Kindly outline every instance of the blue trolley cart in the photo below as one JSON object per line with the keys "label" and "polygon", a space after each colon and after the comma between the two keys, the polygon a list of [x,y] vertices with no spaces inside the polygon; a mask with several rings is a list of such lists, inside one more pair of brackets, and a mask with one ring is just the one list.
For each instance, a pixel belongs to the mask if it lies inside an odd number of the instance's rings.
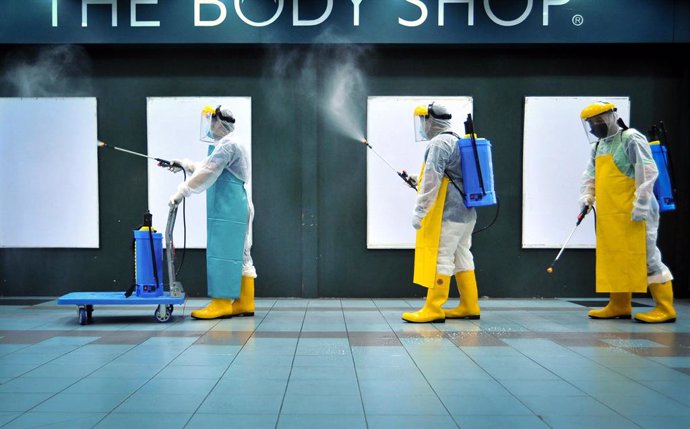
{"label": "blue trolley cart", "polygon": [[[92,322],[92,315],[95,305],[158,305],[153,315],[158,322],[168,322],[171,318],[175,304],[183,304],[186,298],[182,283],[176,280],[174,260],[175,254],[172,234],[177,213],[178,205],[173,205],[169,210],[165,233],[169,290],[165,291],[162,280],[162,252],[159,233],[152,233],[149,214],[149,222],[144,221],[150,239],[140,240],[145,244],[137,243],[135,247],[135,252],[145,250],[147,243],[151,250],[152,264],[148,265],[136,263],[137,271],[135,275],[136,293],[126,292],[73,292],[59,297],[57,301],[58,305],[76,305],[78,310],[78,321],[81,326]],[[134,231],[137,238],[137,233],[142,231]],[[147,280],[139,281],[142,277]],[[158,265],[155,260],[161,261]],[[155,243],[157,237],[159,243]],[[151,278],[156,279],[150,282]]]}

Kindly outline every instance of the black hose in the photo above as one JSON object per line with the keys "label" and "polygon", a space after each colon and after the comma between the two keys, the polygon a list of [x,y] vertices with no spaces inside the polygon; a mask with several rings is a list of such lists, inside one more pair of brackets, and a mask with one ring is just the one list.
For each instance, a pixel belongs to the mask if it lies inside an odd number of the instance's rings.
{"label": "black hose", "polygon": [[498,196],[496,196],[496,209],[494,217],[492,221],[486,226],[473,232],[472,235],[479,233],[486,230],[492,226],[493,226],[497,219],[499,215],[500,209],[500,202]]}
{"label": "black hose", "polygon": [[151,254],[153,267],[153,271],[155,282],[156,282],[155,286],[156,290],[158,288],[160,284],[157,269],[155,250],[154,243],[154,239],[152,230],[152,226],[149,225],[148,227],[150,243]]}
{"label": "black hose", "polygon": [[[496,211],[493,220],[486,226],[480,229],[473,232],[472,235],[476,234],[485,230],[493,226],[497,219],[499,215],[500,209],[500,204],[498,196],[496,196]],[[450,182],[461,195],[464,201],[466,195],[459,187],[448,173],[447,171],[444,171],[445,175],[446,175]]]}
{"label": "black hose", "polygon": [[[175,276],[177,277],[183,265],[186,253],[186,198],[182,200],[183,210],[183,247],[182,256],[178,267],[175,272]],[[183,168],[182,170],[184,177],[185,182],[186,180],[186,172]]]}

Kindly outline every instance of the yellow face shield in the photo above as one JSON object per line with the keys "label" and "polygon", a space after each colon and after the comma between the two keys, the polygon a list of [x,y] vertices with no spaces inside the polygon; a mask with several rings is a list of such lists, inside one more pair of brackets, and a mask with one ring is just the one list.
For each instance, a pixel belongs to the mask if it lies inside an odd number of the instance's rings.
{"label": "yellow face shield", "polygon": [[582,120],[587,120],[594,117],[606,112],[611,111],[615,111],[617,110],[615,105],[611,103],[605,102],[598,102],[589,105],[582,110],[580,116]]}

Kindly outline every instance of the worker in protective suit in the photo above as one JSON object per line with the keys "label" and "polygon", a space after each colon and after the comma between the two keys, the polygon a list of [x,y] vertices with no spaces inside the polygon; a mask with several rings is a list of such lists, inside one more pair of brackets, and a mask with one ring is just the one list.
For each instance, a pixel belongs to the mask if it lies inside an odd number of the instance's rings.
{"label": "worker in protective suit", "polygon": [[251,228],[254,212],[251,200],[247,195],[244,185],[250,178],[250,163],[245,148],[228,137],[235,127],[235,117],[228,107],[219,106],[215,108],[208,106],[202,109],[201,140],[209,144],[208,157],[199,163],[188,159],[174,160],[172,165],[179,165],[192,175],[180,185],[170,199],[170,205],[177,204],[193,193],[207,192],[207,277],[208,295],[212,298],[208,307],[192,311],[191,316],[197,319],[211,319],[254,315],[254,279],[257,275],[250,253],[251,245]]}
{"label": "worker in protective suit", "polygon": [[[415,250],[414,282],[428,289],[425,305],[419,311],[402,314],[402,320],[415,323],[444,322],[446,318],[480,319],[480,311],[473,256],[470,251],[472,234],[476,221],[476,210],[465,206],[460,190],[464,190],[460,164],[459,137],[452,132],[450,121],[452,116],[446,107],[438,103],[432,103],[427,106],[418,106],[414,112],[416,140],[428,142],[423,165],[417,181],[418,192],[411,225],[417,230]],[[450,279],[454,274],[460,294],[460,304],[453,309],[445,310],[441,307],[448,300]]]}
{"label": "worker in protective suit", "polygon": [[589,317],[597,319],[630,318],[632,311],[632,293],[650,291],[657,306],[649,312],[635,314],[635,320],[651,323],[675,322],[676,314],[673,304],[672,275],[667,266],[662,263],[660,252],[656,245],[659,222],[659,205],[653,193],[653,185],[659,173],[646,137],[634,129],[628,128],[618,118],[615,105],[605,102],[599,102],[588,106],[580,113],[583,124],[593,146],[591,157],[582,179],[580,198],[582,209],[593,206],[596,199],[596,292],[610,294],[610,302],[602,309],[589,311]]}

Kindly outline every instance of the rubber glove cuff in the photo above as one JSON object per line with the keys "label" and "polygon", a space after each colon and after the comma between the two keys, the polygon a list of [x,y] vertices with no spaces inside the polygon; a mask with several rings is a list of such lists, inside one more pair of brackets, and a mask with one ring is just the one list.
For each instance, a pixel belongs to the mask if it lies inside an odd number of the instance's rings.
{"label": "rubber glove cuff", "polygon": [[421,229],[421,224],[422,218],[417,215],[414,215],[412,219],[412,225],[415,230],[417,230]]}
{"label": "rubber glove cuff", "polygon": [[647,211],[641,209],[635,208],[634,207],[632,213],[631,217],[632,221],[638,222],[643,221],[647,219]]}
{"label": "rubber glove cuff", "polygon": [[169,200],[169,206],[173,206],[177,205],[184,199],[184,195],[180,192],[178,191],[171,196]]}
{"label": "rubber glove cuff", "polygon": [[594,195],[587,193],[581,195],[578,201],[583,209],[585,205],[591,207],[594,205],[595,199]]}

